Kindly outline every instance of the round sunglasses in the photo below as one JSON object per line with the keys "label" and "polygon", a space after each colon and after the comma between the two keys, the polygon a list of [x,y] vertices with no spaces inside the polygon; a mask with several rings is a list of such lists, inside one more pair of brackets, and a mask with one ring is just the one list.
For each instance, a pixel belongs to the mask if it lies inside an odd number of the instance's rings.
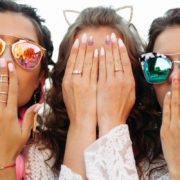
{"label": "round sunglasses", "polygon": [[146,53],[141,55],[139,59],[141,64],[144,75],[147,82],[155,84],[161,83],[167,80],[169,76],[173,69],[173,64],[177,63],[178,64],[180,65],[180,61],[172,61],[168,56],[163,54],[150,52],[151,53]]}
{"label": "round sunglasses", "polygon": [[[12,44],[10,44],[11,48],[11,51],[14,59],[20,67],[26,70],[32,70],[38,67],[39,63],[40,63],[43,56],[45,52],[45,48],[42,47],[38,44],[29,40],[23,39],[19,39],[18,41]],[[6,46],[10,46],[1,38],[0,39],[0,57],[4,53]]]}

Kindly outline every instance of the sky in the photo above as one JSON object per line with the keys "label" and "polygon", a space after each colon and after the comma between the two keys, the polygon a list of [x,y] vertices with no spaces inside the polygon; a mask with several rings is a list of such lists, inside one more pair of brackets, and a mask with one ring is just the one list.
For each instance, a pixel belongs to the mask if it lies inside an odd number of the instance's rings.
{"label": "sky", "polygon": [[[133,6],[133,13],[132,22],[136,27],[140,35],[146,42],[147,38],[148,30],[153,19],[164,14],[164,12],[171,8],[180,7],[180,0],[153,0],[149,1],[141,0],[16,0],[17,2],[30,5],[37,8],[38,14],[46,20],[46,24],[50,30],[52,35],[52,39],[54,44],[55,50],[53,56],[53,61],[57,61],[58,47],[61,41],[67,30],[68,26],[63,15],[63,10],[71,10],[80,11],[88,7],[92,7],[101,5],[102,6],[111,7],[116,9],[120,7],[127,6]],[[121,11],[117,11],[123,16],[127,19],[129,18],[130,11],[128,9]],[[67,15],[67,16],[71,23],[77,16],[77,14],[73,13]]]}

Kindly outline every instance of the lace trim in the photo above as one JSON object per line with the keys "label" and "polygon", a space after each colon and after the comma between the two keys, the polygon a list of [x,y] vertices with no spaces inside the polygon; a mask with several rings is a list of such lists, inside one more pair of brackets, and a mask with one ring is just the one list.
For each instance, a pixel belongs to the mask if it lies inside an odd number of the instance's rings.
{"label": "lace trim", "polygon": [[118,126],[114,128],[107,134],[99,139],[88,148],[86,150],[84,154],[85,158],[86,168],[87,177],[90,179],[95,180],[121,180],[119,179],[125,180],[123,179],[130,180],[135,180],[139,179],[137,173],[135,162],[132,150],[132,145],[129,134],[128,126],[123,124]]}
{"label": "lace trim", "polygon": [[64,165],[61,165],[61,169],[60,173],[59,180],[82,180],[82,177],[79,175],[75,173],[69,168]]}
{"label": "lace trim", "polygon": [[49,159],[51,160],[45,161],[46,160],[49,158],[50,152],[48,149],[43,150],[39,150],[37,146],[35,145],[29,145],[24,148],[23,153],[25,160],[25,172],[24,179],[27,180],[37,180],[41,179],[46,180],[56,180],[58,179],[58,175],[53,173],[52,169],[51,168],[54,162],[54,160],[53,158]]}

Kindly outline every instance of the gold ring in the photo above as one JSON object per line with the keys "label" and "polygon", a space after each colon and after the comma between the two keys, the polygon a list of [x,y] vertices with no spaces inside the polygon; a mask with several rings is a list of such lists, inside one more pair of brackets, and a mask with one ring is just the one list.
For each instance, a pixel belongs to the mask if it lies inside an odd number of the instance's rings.
{"label": "gold ring", "polygon": [[72,73],[74,75],[82,74],[82,71],[80,70],[74,69]]}
{"label": "gold ring", "polygon": [[0,99],[0,103],[7,103],[7,101],[1,100]]}
{"label": "gold ring", "polygon": [[123,69],[120,69],[118,68],[113,71],[115,72],[119,72],[119,71],[123,72]]}
{"label": "gold ring", "polygon": [[0,94],[7,95],[8,95],[8,93],[3,91],[0,91]]}

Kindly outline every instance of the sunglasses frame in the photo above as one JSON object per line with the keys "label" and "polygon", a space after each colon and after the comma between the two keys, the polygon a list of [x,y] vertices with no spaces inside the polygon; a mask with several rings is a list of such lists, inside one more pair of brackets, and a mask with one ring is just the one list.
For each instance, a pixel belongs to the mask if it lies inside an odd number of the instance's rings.
{"label": "sunglasses frame", "polygon": [[[46,51],[46,49],[37,43],[34,42],[29,40],[24,39],[20,39],[16,42],[11,44],[7,44],[1,37],[0,40],[3,46],[2,48],[2,52],[0,52],[0,56],[2,56],[5,50],[6,46],[11,46],[11,52],[13,56],[13,58],[16,62],[22,69],[30,71],[36,69],[40,63],[42,59],[42,58],[44,55]],[[34,68],[25,68],[19,63],[15,57],[14,52],[15,46],[19,44],[21,44],[22,43],[28,43],[36,46],[39,47],[39,48],[41,52],[41,56],[39,61]]]}
{"label": "sunglasses frame", "polygon": [[[174,54],[167,54],[167,55],[160,53],[153,52],[149,52],[147,53],[141,54],[139,58],[139,60],[141,64],[142,70],[145,78],[148,83],[153,84],[160,84],[166,81],[171,73],[173,69],[173,64],[176,63],[180,64],[180,61],[173,61],[167,56],[170,55],[176,55]],[[158,82],[149,82],[146,78],[144,70],[144,63],[150,59],[151,58],[160,58],[158,57],[162,58],[171,64],[171,65],[170,69],[171,68],[168,74],[166,79],[164,81]],[[175,53],[178,54],[180,53]]]}

